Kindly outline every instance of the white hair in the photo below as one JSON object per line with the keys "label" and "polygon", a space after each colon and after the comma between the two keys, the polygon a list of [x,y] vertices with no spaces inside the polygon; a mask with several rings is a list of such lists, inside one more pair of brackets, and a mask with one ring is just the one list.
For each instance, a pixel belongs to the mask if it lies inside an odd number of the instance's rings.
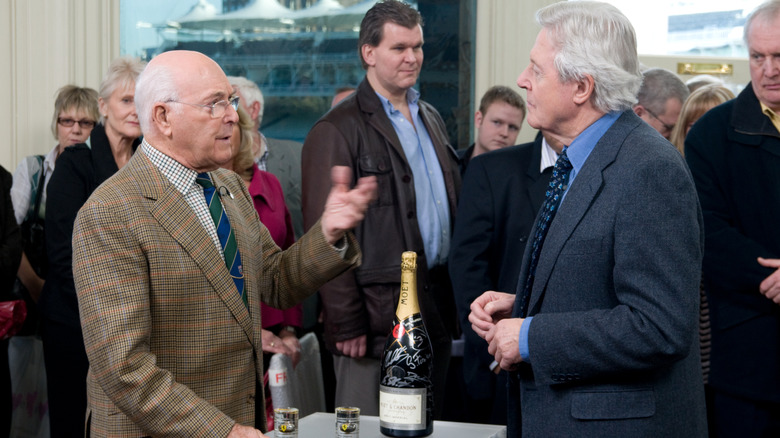
{"label": "white hair", "polygon": [[240,76],[228,76],[228,80],[237,92],[240,92],[244,100],[247,107],[251,106],[255,102],[260,102],[260,110],[256,120],[252,120],[259,128],[261,124],[265,107],[263,94],[257,85],[252,81]]}
{"label": "white hair", "polygon": [[562,1],[538,10],[536,20],[542,27],[547,29],[551,38],[558,50],[554,62],[562,81],[566,82],[584,79],[587,74],[594,79],[593,105],[603,112],[623,111],[631,108],[636,101],[636,95],[642,81],[638,57],[635,31],[629,20],[615,7],[606,3],[590,1]]}
{"label": "white hair", "polygon": [[179,99],[178,90],[171,71],[162,63],[151,63],[145,68],[136,81],[135,96],[135,101],[136,109],[142,133],[147,136],[152,126],[152,111],[156,103],[174,101]]}
{"label": "white hair", "polygon": [[749,48],[749,43],[748,38],[750,30],[755,20],[760,17],[764,19],[769,20],[776,18],[780,13],[780,0],[769,0],[758,6],[748,17],[744,26],[744,33],[743,37],[746,44]]}

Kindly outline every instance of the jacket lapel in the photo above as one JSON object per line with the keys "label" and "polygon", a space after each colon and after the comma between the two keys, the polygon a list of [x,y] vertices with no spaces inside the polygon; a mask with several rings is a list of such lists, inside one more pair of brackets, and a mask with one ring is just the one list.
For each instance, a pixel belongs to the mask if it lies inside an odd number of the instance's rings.
{"label": "jacket lapel", "polygon": [[[192,209],[186,202],[183,196],[148,159],[145,154],[141,153],[133,156],[128,166],[133,165],[142,193],[149,199],[155,201],[150,209],[150,213],[167,233],[176,241],[198,266],[209,283],[230,310],[250,340],[253,340],[252,323],[247,308],[242,302],[226,266],[211,239]],[[236,214],[229,211],[228,215],[232,218]]]}
{"label": "jacket lapel", "polygon": [[546,286],[561,250],[591,206],[598,195],[604,182],[602,172],[607,167],[614,161],[628,132],[641,121],[630,110],[625,112],[601,138],[583,165],[569,189],[551,225],[541,251],[529,304],[529,315],[536,313],[540,308]]}

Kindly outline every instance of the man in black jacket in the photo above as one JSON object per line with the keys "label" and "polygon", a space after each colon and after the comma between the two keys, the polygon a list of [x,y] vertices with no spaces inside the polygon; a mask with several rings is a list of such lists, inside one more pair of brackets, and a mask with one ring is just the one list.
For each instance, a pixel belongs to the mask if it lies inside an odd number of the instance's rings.
{"label": "man in black jacket", "polygon": [[471,302],[483,292],[489,290],[516,290],[522,258],[516,256],[517,248],[525,245],[538,211],[543,202],[554,164],[563,145],[559,143],[549,144],[540,133],[533,143],[510,147],[478,156],[472,160],[464,178],[449,260],[449,267],[460,322],[464,335],[463,371],[466,387],[467,421],[485,423],[506,424],[506,373],[496,367],[483,339],[474,332],[468,319]]}
{"label": "man in black jacket", "polygon": [[685,141],[685,154],[696,184],[703,213],[706,237],[703,267],[704,283],[710,304],[712,336],[710,383],[713,393],[710,409],[710,429],[719,437],[744,436],[780,436],[780,286],[780,231],[777,226],[780,211],[780,55],[780,0],[771,0],[760,6],[748,19],[745,26],[745,39],[749,50],[751,81],[738,97],[711,110],[694,125]]}
{"label": "man in black jacket", "polygon": [[525,102],[517,92],[506,86],[497,85],[490,88],[481,97],[479,109],[475,112],[474,124],[477,131],[477,139],[473,144],[464,150],[459,150],[461,176],[464,176],[470,160],[481,154],[514,145],[523,123],[526,111]]}

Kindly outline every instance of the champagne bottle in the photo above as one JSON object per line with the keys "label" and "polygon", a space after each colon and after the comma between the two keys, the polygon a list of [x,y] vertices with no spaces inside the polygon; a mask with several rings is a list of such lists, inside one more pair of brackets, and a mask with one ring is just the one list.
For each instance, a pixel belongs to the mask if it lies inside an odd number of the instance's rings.
{"label": "champagne bottle", "polygon": [[433,431],[433,398],[431,377],[433,354],[428,334],[424,326],[417,298],[416,259],[416,252],[403,252],[402,257],[400,294],[392,332],[388,337],[381,361],[379,414],[381,434],[393,437],[421,437],[431,435]]}

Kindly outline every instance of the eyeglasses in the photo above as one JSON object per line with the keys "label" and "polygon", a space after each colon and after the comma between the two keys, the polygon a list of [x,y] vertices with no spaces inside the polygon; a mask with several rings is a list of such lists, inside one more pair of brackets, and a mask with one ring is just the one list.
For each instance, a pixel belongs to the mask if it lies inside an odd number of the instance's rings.
{"label": "eyeglasses", "polygon": [[83,119],[85,120],[76,120],[68,118],[57,118],[57,123],[65,127],[72,127],[75,123],[79,124],[80,128],[85,129],[91,129],[95,127],[96,122],[91,120]]}
{"label": "eyeglasses", "polygon": [[237,111],[239,104],[239,96],[232,96],[227,100],[223,100],[216,102],[212,104],[196,104],[190,103],[171,100],[167,101],[171,103],[178,103],[196,107],[210,108],[212,118],[219,118],[223,117],[226,111],[228,106],[230,106]]}
{"label": "eyeglasses", "polygon": [[660,123],[661,123],[666,133],[667,132],[671,132],[674,128],[674,124],[670,125],[666,123],[662,120],[659,117],[646,107],[645,106],[645,110],[655,119]]}

